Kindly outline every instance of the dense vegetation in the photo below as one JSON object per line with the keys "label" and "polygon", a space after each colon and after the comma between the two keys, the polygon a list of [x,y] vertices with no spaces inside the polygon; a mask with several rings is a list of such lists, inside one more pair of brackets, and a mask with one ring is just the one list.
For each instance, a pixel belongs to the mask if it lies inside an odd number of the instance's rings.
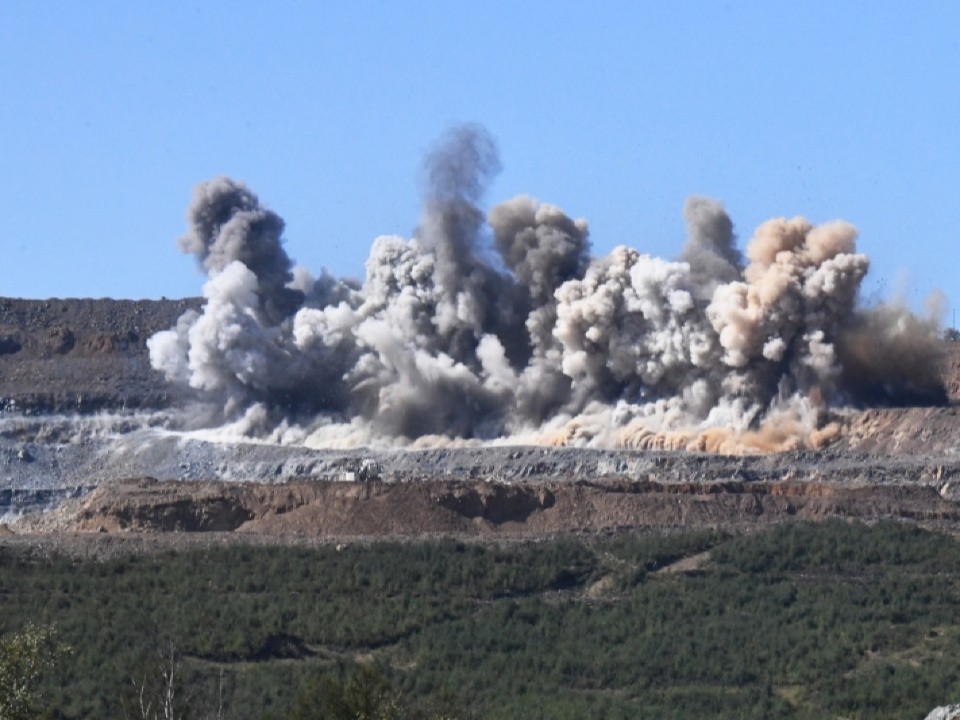
{"label": "dense vegetation", "polygon": [[[538,542],[485,544],[440,540],[399,543],[362,543],[314,548],[233,546],[92,560],[0,549],[0,631],[15,631],[29,623],[54,624],[72,652],[46,694],[58,718],[123,717],[165,661],[176,661],[183,695],[195,708],[220,706],[229,718],[310,718],[309,708],[347,690],[358,677],[377,678],[409,716],[431,717],[425,708],[454,707],[446,716],[489,718],[681,717],[884,718],[922,717],[932,707],[960,697],[960,544],[954,538],[901,524],[862,525],[831,521],[819,524],[788,524],[757,534],[735,536],[711,532],[556,539]],[[656,572],[677,560],[694,557],[678,571]]]}

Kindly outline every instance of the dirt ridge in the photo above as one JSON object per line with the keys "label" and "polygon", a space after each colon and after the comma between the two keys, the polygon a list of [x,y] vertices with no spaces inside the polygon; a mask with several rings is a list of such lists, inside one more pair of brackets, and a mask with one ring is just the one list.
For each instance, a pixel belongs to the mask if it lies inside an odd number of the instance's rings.
{"label": "dirt ridge", "polygon": [[182,483],[143,478],[100,486],[84,498],[69,501],[53,512],[24,519],[18,531],[37,533],[211,532],[333,539],[344,537],[408,537],[438,534],[485,537],[533,537],[567,532],[586,533],[690,527],[732,527],[764,525],[790,519],[854,518],[862,520],[902,519],[945,528],[960,528],[960,505],[948,491],[927,485],[854,485],[826,482],[748,482],[668,483],[623,479],[606,482],[566,481],[535,485],[449,480],[434,480],[407,483],[310,481],[304,480],[285,483]]}

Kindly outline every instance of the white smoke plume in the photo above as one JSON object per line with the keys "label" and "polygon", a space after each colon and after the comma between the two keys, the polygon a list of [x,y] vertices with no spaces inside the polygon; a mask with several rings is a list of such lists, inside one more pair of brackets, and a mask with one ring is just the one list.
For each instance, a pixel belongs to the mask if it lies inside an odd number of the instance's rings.
{"label": "white smoke plume", "polygon": [[221,421],[244,433],[331,444],[508,441],[728,450],[731,433],[760,449],[808,444],[832,408],[882,403],[941,402],[945,395],[936,370],[940,348],[936,318],[918,318],[899,306],[859,307],[857,293],[870,263],[856,248],[857,230],[841,220],[817,226],[801,218],[772,220],[758,227],[741,257],[729,216],[718,201],[694,196],[685,205],[688,239],[678,259],[670,262],[622,245],[603,258],[591,258],[587,223],[525,195],[495,206],[486,217],[479,206],[486,186],[501,166],[493,139],[479,126],[462,126],[447,133],[428,156],[422,219],[412,239],[382,236],[373,242],[362,283],[340,281],[324,271],[317,280],[292,262],[282,246],[283,221],[242,184],[222,177],[198,187],[188,213],[189,231],[179,242],[207,274],[202,312],[187,312],[172,329],[156,334],[148,343],[153,367],[217,404]]}

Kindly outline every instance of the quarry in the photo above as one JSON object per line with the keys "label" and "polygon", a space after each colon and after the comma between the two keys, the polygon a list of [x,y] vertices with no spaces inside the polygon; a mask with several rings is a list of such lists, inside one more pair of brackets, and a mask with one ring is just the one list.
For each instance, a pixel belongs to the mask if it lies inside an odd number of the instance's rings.
{"label": "quarry", "polygon": [[953,530],[960,519],[960,441],[954,397],[959,384],[960,353],[946,342],[941,368],[950,401],[933,407],[850,410],[836,416],[837,432],[823,447],[774,453],[748,452],[732,455],[657,449],[643,450],[481,444],[425,448],[364,448],[328,449],[239,438],[229,439],[182,428],[182,409],[191,402],[150,366],[144,338],[175,323],[177,316],[200,300],[0,300],[0,508],[7,532],[23,536],[54,533],[205,532],[296,538],[393,537],[445,534],[473,537],[537,537],[560,533],[691,527],[752,527],[792,518],[898,518]]}
{"label": "quarry", "polygon": [[410,239],[385,235],[373,240],[363,280],[310,272],[284,249],[284,220],[242,182],[220,176],[195,187],[179,247],[207,278],[200,298],[174,300],[0,299],[0,509],[7,533],[155,531],[206,531],[325,537],[441,533],[518,536],[647,528],[756,525],[793,517],[901,518],[947,528],[956,523],[960,460],[956,402],[960,394],[960,352],[943,338],[944,297],[932,296],[921,313],[897,301],[863,303],[860,290],[870,259],[857,248],[858,230],[841,219],[815,225],[802,218],[774,218],[757,227],[741,253],[731,220],[720,201],[693,195],[682,208],[688,234],[677,260],[663,260],[622,244],[603,257],[592,256],[588,222],[523,194],[482,211],[479,202],[500,165],[496,142],[480,125],[451,128],[425,156],[422,216]]}

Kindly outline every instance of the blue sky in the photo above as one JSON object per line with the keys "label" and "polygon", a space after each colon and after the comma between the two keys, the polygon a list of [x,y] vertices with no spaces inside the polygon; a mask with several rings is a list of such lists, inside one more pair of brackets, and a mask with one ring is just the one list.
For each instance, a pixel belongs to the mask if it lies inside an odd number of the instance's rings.
{"label": "blue sky", "polygon": [[698,193],[723,200],[744,246],[756,225],[770,217],[804,215],[815,223],[843,217],[861,230],[860,248],[874,261],[864,292],[885,297],[901,291],[916,306],[935,288],[960,304],[956,251],[960,241],[960,2],[841,2],[335,2],[57,2],[0,1],[0,296],[175,297],[198,294],[204,279],[175,246],[194,184],[224,173],[243,181],[287,221],[287,251],[315,273],[325,266],[338,275],[360,276],[369,245],[378,234],[410,235],[419,218],[422,155],[451,123],[481,122],[498,141],[504,168],[484,198],[487,208],[522,191],[590,221],[595,255],[624,243],[659,256],[674,257],[684,241],[684,197]]}

